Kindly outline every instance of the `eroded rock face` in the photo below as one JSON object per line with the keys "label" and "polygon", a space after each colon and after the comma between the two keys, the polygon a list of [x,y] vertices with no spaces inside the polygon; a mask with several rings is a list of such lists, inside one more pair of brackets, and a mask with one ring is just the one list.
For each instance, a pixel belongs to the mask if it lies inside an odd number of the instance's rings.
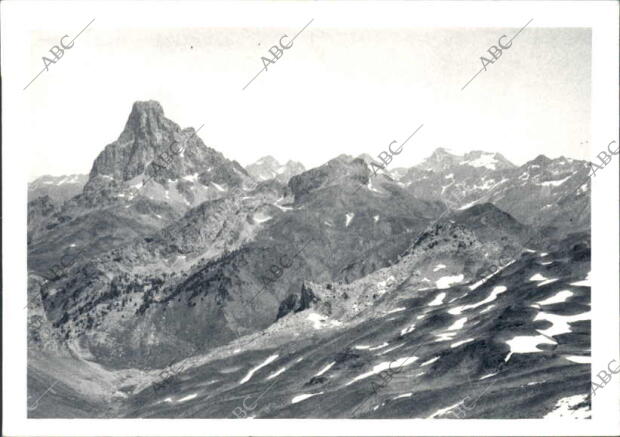
{"label": "eroded rock face", "polygon": [[101,178],[128,181],[143,174],[161,183],[186,177],[191,180],[198,180],[204,185],[213,182],[230,188],[250,179],[249,175],[237,162],[228,160],[220,153],[206,146],[198,136],[193,128],[183,130],[175,123],[165,117],[161,105],[156,101],[135,102],[124,128],[118,139],[107,146],[96,159],[91,170],[88,184],[92,185],[94,181]]}
{"label": "eroded rock face", "polygon": [[276,319],[277,320],[292,312],[300,312],[311,307],[312,304],[319,301],[318,297],[313,292],[305,283],[302,285],[300,294],[290,294],[281,302]]}

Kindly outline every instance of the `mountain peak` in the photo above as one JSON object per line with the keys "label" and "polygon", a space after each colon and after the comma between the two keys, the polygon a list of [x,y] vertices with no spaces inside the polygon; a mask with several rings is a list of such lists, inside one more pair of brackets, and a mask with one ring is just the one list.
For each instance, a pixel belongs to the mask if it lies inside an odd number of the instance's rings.
{"label": "mountain peak", "polygon": [[552,160],[546,156],[542,154],[539,154],[535,159],[530,162],[533,164],[542,165],[546,165],[553,161]]}
{"label": "mountain peak", "polygon": [[143,136],[150,136],[161,130],[174,130],[178,132],[179,128],[164,117],[164,112],[162,106],[156,101],[150,100],[148,101],[138,101],[134,103],[122,134],[127,141],[131,141],[132,138]]}
{"label": "mountain peak", "polygon": [[433,171],[440,172],[461,162],[464,159],[460,156],[454,154],[446,148],[442,147],[439,147],[427,158],[419,165],[419,168]]}
{"label": "mountain peak", "polygon": [[163,109],[160,103],[154,100],[150,100],[146,101],[138,101],[134,102],[133,107],[132,105],[131,115],[150,114],[163,115],[164,113]]}
{"label": "mountain peak", "polygon": [[182,129],[174,122],[165,117],[162,107],[156,100],[134,102],[124,128],[117,140],[107,145],[94,161],[84,193],[94,200],[101,193],[110,191],[125,190],[127,185],[141,189],[143,181],[148,181],[151,186],[150,198],[179,204],[184,207],[208,198],[221,197],[224,192],[241,184],[249,176],[238,163],[228,160],[220,153],[206,146],[193,128]]}
{"label": "mountain peak", "polygon": [[280,164],[278,160],[272,156],[271,155],[267,155],[262,157],[252,165],[263,165],[280,166]]}
{"label": "mountain peak", "polygon": [[268,155],[261,158],[253,164],[251,164],[246,167],[246,171],[255,179],[259,181],[265,181],[275,179],[285,184],[287,184],[291,177],[300,173],[305,170],[304,166],[300,163],[290,160],[284,164],[280,164],[278,160],[271,156]]}
{"label": "mountain peak", "polygon": [[456,156],[450,149],[443,147],[439,147],[438,149],[437,147],[431,156],[444,156],[448,155],[452,156]]}

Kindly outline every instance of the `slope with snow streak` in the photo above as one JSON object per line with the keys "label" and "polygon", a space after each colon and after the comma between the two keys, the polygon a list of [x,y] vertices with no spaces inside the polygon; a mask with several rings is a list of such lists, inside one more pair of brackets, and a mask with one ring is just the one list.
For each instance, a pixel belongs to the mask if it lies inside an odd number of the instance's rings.
{"label": "slope with snow streak", "polygon": [[275,354],[269,357],[262,363],[249,371],[245,377],[241,380],[240,379],[239,384],[243,384],[250,380],[255,372],[266,366],[277,359],[279,355]]}
{"label": "slope with snow streak", "polygon": [[[195,386],[210,380],[215,371],[221,381],[209,386],[209,402],[140,404],[131,400],[133,417],[174,417],[182,404],[191,409],[185,417],[234,417],[231,412],[246,399],[246,405],[255,406],[252,417],[263,418],[456,418],[452,412],[466,396],[476,401],[467,418],[514,418],[541,417],[555,410],[560,399],[589,393],[589,287],[568,285],[585,277],[589,268],[588,263],[571,261],[585,257],[578,249],[553,252],[554,263],[550,270],[540,270],[536,253],[529,253],[472,290],[467,284],[439,290],[416,291],[397,284],[380,297],[385,305],[368,308],[352,319],[332,327],[318,306],[281,319],[278,323],[296,320],[303,329],[281,328],[251,336],[240,352],[228,358],[215,358],[195,371],[169,394],[163,394],[158,398],[196,391]],[[222,374],[216,370],[252,362],[245,372]],[[546,278],[557,278],[556,282],[537,287]],[[316,329],[307,321],[308,316],[324,328]],[[386,317],[386,309],[405,308]],[[536,281],[528,280],[537,274],[545,277]],[[543,310],[536,303],[550,301]],[[553,334],[552,340],[538,331]],[[447,341],[436,341],[441,333]],[[569,288],[573,294],[559,293]]]}

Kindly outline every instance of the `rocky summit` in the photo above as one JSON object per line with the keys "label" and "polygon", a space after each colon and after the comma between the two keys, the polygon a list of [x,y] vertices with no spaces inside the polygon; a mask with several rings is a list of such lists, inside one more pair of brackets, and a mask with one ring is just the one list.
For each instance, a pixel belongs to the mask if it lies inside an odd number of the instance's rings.
{"label": "rocky summit", "polygon": [[[117,140],[103,147],[86,178],[44,177],[33,183],[28,208],[28,389],[31,396],[53,386],[29,417],[274,418],[532,418],[590,415],[590,188],[586,161],[538,156],[518,167],[499,154],[474,150],[461,156],[441,147],[419,165],[376,173],[366,156],[338,156],[310,170],[293,161],[281,164],[269,155],[244,168],[201,141],[206,131],[181,127],[166,117],[159,102],[135,102]],[[61,195],[41,186],[75,184]]]}

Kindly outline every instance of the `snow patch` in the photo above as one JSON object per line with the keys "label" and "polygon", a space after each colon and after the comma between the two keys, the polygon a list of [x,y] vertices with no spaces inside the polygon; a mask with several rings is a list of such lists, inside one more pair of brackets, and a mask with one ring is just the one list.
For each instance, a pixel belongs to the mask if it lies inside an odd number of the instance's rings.
{"label": "snow patch", "polygon": [[291,404],[293,404],[297,403],[314,396],[319,395],[324,393],[322,392],[318,392],[320,393],[306,394],[298,395],[292,399]]}
{"label": "snow patch", "polygon": [[418,359],[414,355],[409,357],[403,357],[391,362],[388,361],[380,363],[374,366],[370,371],[357,376],[351,381],[344,385],[347,386],[359,380],[367,378],[384,370],[390,369],[393,371],[405,365],[409,365],[413,363]]}
{"label": "snow patch", "polygon": [[381,349],[388,346],[390,344],[387,342],[385,342],[377,346],[369,348],[368,350],[373,351],[379,349]]}
{"label": "snow patch", "polygon": [[432,358],[429,360],[421,364],[420,367],[423,367],[431,364],[439,360],[440,356],[435,356],[437,357]]}
{"label": "snow patch", "polygon": [[253,215],[253,219],[256,223],[260,224],[268,221],[272,219],[273,218],[272,216],[268,216],[260,213]]}
{"label": "snow patch", "polygon": [[401,330],[400,335],[403,336],[411,332],[415,329],[415,322],[408,327]]}
{"label": "snow patch", "polygon": [[471,342],[475,340],[474,338],[471,338],[464,340],[453,343],[449,346],[452,348],[455,348],[463,344]]}
{"label": "snow patch", "polygon": [[468,318],[466,317],[462,317],[454,322],[451,326],[446,329],[450,331],[455,330],[459,330],[463,328]]}
{"label": "snow patch", "polygon": [[589,271],[587,275],[583,280],[576,282],[571,283],[568,285],[579,286],[591,286],[591,282],[590,273]]}
{"label": "snow patch", "polygon": [[535,274],[528,279],[531,281],[545,281],[549,279],[545,277],[539,273],[537,273]]}
{"label": "snow patch", "polygon": [[572,176],[568,176],[566,178],[559,180],[542,182],[537,185],[544,186],[558,186],[562,184],[568,180]]}
{"label": "snow patch", "polygon": [[504,286],[496,286],[488,297],[481,301],[477,303],[468,305],[458,306],[447,311],[451,314],[456,315],[461,314],[463,310],[473,309],[486,304],[495,300],[498,294],[505,292],[508,289]]}
{"label": "snow patch", "polygon": [[266,380],[269,380],[274,378],[282,373],[286,370],[286,367],[283,367],[281,368],[267,377]]}
{"label": "snow patch", "polygon": [[428,304],[430,306],[437,306],[442,304],[445,297],[446,297],[446,293],[444,292],[442,292],[437,295],[433,301]]}
{"label": "snow patch", "polygon": [[560,279],[558,278],[551,278],[553,279],[548,279],[544,281],[538,283],[537,286],[538,287],[539,287],[552,283],[556,282]]}
{"label": "snow patch", "polygon": [[377,291],[378,295],[382,295],[387,291],[387,287],[393,285],[393,281],[395,280],[394,276],[391,276],[386,279],[377,283]]}
{"label": "snow patch", "polygon": [[464,277],[463,273],[458,275],[452,276],[445,276],[436,281],[436,285],[438,289],[444,289],[449,288],[454,284],[462,281]]}
{"label": "snow patch", "polygon": [[551,340],[543,335],[535,335],[531,336],[516,336],[506,342],[510,348],[510,351],[504,361],[508,361],[512,354],[517,353],[528,353],[541,352],[543,351],[536,346],[539,344],[556,344],[556,342]]}
{"label": "snow patch", "polygon": [[497,161],[493,154],[483,154],[478,158],[471,161],[464,161],[459,165],[465,165],[465,164],[469,165],[473,167],[484,167],[491,170],[495,170]]}
{"label": "snow patch", "polygon": [[211,182],[211,183],[217,190],[222,192],[225,191],[226,191],[226,189],[219,185],[214,182]]}
{"label": "snow patch", "polygon": [[328,327],[333,327],[342,325],[342,323],[336,320],[331,320],[328,318],[317,313],[311,313],[307,315],[307,320],[312,321],[314,329],[322,329]]}
{"label": "snow patch", "polygon": [[494,305],[496,304],[492,304],[487,307],[488,308],[483,309],[480,313],[481,314],[485,313],[489,311],[496,306]]}
{"label": "snow patch", "polygon": [[586,401],[588,395],[573,395],[558,400],[552,411],[544,416],[544,418],[557,418],[568,417],[574,419],[584,419],[591,416],[590,409],[585,405],[575,410],[576,406]]}
{"label": "snow patch", "polygon": [[537,302],[538,305],[547,305],[565,302],[569,297],[573,295],[573,293],[569,290],[563,290],[561,291],[560,291],[554,295],[544,300],[540,301]]}
{"label": "snow patch", "polygon": [[591,357],[589,356],[582,356],[570,355],[568,356],[564,356],[564,358],[572,362],[578,363],[581,364],[590,364],[591,362]]}
{"label": "snow patch", "polygon": [[374,192],[381,193],[381,191],[373,187],[372,183],[372,179],[370,177],[368,182],[367,187],[369,190]]}
{"label": "snow patch", "polygon": [[315,377],[323,375],[326,372],[336,363],[335,361],[327,365],[323,368],[316,374],[314,375]]}
{"label": "snow patch", "polygon": [[198,180],[198,173],[193,173],[195,174],[184,176],[183,175],[182,179],[192,182],[197,182]]}
{"label": "snow patch", "polygon": [[177,403],[182,402],[184,402],[193,399],[197,397],[197,393],[193,393],[178,400]]}
{"label": "snow patch", "polygon": [[571,332],[569,323],[585,320],[591,320],[591,312],[589,311],[579,314],[566,316],[553,314],[545,312],[539,312],[533,320],[535,321],[539,320],[543,320],[551,322],[552,326],[543,330],[539,330],[537,331],[550,337]]}
{"label": "snow patch", "polygon": [[452,340],[456,334],[456,331],[461,330],[467,321],[467,317],[464,317],[457,320],[443,332],[435,336],[438,341],[445,341]]}
{"label": "snow patch", "polygon": [[[441,416],[448,412],[462,403],[464,401],[460,401],[456,403],[445,408],[437,410],[435,413],[428,417],[429,419],[431,418],[435,418],[439,416]],[[458,414],[457,417],[459,417]]]}
{"label": "snow patch", "polygon": [[389,314],[397,312],[403,311],[407,308],[405,307],[398,307],[400,308],[396,308],[391,310],[386,313],[387,314]]}
{"label": "snow patch", "polygon": [[405,344],[403,343],[402,343],[395,346],[378,353],[376,354],[378,355],[382,355],[390,352],[403,346]]}
{"label": "snow patch", "polygon": [[275,354],[270,356],[262,363],[249,371],[247,375],[241,380],[240,380],[239,384],[243,384],[248,381],[252,377],[255,372],[268,365],[272,362],[276,360],[278,358],[278,354]]}
{"label": "snow patch", "polygon": [[352,219],[354,218],[355,214],[353,213],[347,213],[345,217],[346,218],[345,227],[348,227]]}

